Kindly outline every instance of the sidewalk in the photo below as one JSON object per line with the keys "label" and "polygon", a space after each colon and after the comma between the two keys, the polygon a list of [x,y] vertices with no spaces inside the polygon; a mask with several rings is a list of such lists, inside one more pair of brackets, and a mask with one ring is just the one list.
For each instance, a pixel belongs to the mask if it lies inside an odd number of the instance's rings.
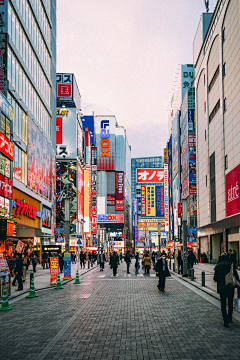
{"label": "sidewalk", "polygon": [[[30,291],[30,274],[33,273],[34,277],[34,281],[35,289],[38,290],[47,288],[51,288],[54,287],[50,285],[50,269],[43,269],[41,265],[38,264],[36,268],[37,271],[34,274],[33,272],[31,264],[26,275],[26,279],[24,283],[23,284],[23,290],[21,291],[16,291],[18,287],[19,286],[12,286],[11,284],[11,295],[8,299],[12,299],[14,298]],[[90,269],[88,269],[88,264],[86,261],[85,268],[81,269],[80,264],[78,270],[78,264],[72,264],[71,267],[71,273],[72,279],[75,279],[77,269],[78,271],[79,269],[79,275],[82,275],[91,270],[97,268],[97,265],[93,265],[93,267],[92,268],[90,264]],[[61,283],[64,284],[68,283],[68,282],[72,280],[63,280],[64,275],[65,274],[61,273],[60,274]],[[16,280],[16,285],[18,285],[17,282]],[[0,304],[1,302],[1,297],[0,299]],[[13,277],[12,280],[13,282]]]}

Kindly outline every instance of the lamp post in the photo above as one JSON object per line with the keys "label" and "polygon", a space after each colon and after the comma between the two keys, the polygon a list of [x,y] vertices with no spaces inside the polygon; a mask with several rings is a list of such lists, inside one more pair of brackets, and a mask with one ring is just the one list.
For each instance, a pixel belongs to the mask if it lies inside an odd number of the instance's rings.
{"label": "lamp post", "polygon": [[187,271],[188,273],[187,253],[187,199],[183,199],[182,202],[182,217],[183,235],[183,275],[181,276],[186,277],[188,276]]}
{"label": "lamp post", "polygon": [[65,251],[68,252],[69,252],[69,243],[70,225],[70,198],[65,198]]}

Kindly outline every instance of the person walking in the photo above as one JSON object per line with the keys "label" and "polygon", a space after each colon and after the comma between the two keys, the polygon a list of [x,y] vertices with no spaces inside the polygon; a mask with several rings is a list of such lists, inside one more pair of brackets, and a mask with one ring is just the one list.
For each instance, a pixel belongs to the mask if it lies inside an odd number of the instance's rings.
{"label": "person walking", "polygon": [[129,269],[131,261],[131,257],[130,252],[131,251],[127,250],[127,253],[125,257],[125,261],[127,265],[127,274],[130,274]]}
{"label": "person walking", "polygon": [[188,268],[191,269],[193,268],[194,263],[196,259],[195,254],[194,256],[193,250],[190,250],[190,252],[187,258],[188,262]]}
{"label": "person walking", "polygon": [[42,257],[42,263],[43,269],[45,269],[45,265],[47,269],[48,267],[48,256],[46,252],[43,252]]}
{"label": "person walking", "polygon": [[16,265],[15,269],[16,279],[18,282],[18,289],[15,291],[19,291],[23,290],[22,273],[23,275],[23,261],[19,254],[17,252],[16,256],[17,262],[16,260]]}
{"label": "person walking", "polygon": [[139,255],[140,254],[136,253],[135,258],[136,259],[135,266],[135,275],[138,275],[139,273],[139,266],[140,268],[139,259]]}
{"label": "person walking", "polygon": [[27,254],[23,254],[23,261],[22,276],[22,282],[25,282],[26,278],[26,274],[28,267],[28,259]]}
{"label": "person walking", "polygon": [[154,270],[156,271],[156,275],[160,278],[159,279],[158,289],[163,292],[165,291],[165,278],[170,275],[167,264],[166,255],[167,254],[163,251],[155,266]]}
{"label": "person walking", "polygon": [[144,275],[150,276],[149,272],[151,261],[151,259],[149,253],[147,252],[144,257],[142,261],[142,263],[144,267],[145,271]]}
{"label": "person walking", "polygon": [[113,276],[116,276],[117,272],[117,269],[119,264],[119,260],[118,256],[115,251],[110,255],[110,266],[113,270]]}
{"label": "person walking", "polygon": [[101,251],[100,258],[100,271],[103,271],[104,269],[104,262],[106,261],[105,254],[104,255],[103,251]]}
{"label": "person walking", "polygon": [[178,267],[180,275],[181,274],[183,274],[183,261],[181,251],[178,251],[177,259],[178,263]]}
{"label": "person walking", "polygon": [[63,272],[64,262],[64,254],[60,251],[59,255],[58,256],[59,260],[59,264],[60,272],[62,273]]}
{"label": "person walking", "polygon": [[152,253],[152,259],[153,267],[155,265],[156,255],[154,251]]}
{"label": "person walking", "polygon": [[237,254],[236,250],[233,250],[232,259],[234,269],[236,270],[237,266]]}
{"label": "person walking", "polygon": [[80,260],[81,268],[82,270],[82,265],[85,269],[85,255],[82,250],[80,254]]}
{"label": "person walking", "polygon": [[122,250],[120,253],[120,258],[122,264],[123,255],[122,254]]}
{"label": "person walking", "polygon": [[[229,322],[233,321],[232,320],[233,308],[234,288],[225,285],[225,276],[230,272],[231,268],[231,262],[229,261],[229,257],[227,253],[222,253],[220,257],[219,256],[219,261],[214,270],[214,281],[217,282],[217,292],[220,294],[221,308],[224,323],[224,327],[229,327]],[[239,281],[239,277],[237,272],[234,268],[233,270],[235,278]],[[227,311],[226,306],[226,301],[228,298],[228,314]]]}
{"label": "person walking", "polygon": [[30,256],[30,260],[32,261],[33,272],[36,272],[36,268],[37,258],[34,252],[31,252]]}

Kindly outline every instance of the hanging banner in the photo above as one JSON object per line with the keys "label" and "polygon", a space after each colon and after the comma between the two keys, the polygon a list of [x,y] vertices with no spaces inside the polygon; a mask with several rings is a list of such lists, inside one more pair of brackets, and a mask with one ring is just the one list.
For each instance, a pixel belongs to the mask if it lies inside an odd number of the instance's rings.
{"label": "hanging banner", "polygon": [[58,282],[57,281],[59,270],[59,261],[58,257],[50,257],[50,285],[54,285]]}
{"label": "hanging banner", "polygon": [[123,203],[124,187],[124,172],[118,172],[114,173],[116,174],[115,180],[116,186],[115,195],[116,193],[116,211],[123,211],[124,209]]}
{"label": "hanging banner", "polygon": [[19,240],[15,249],[15,251],[19,252],[20,253],[21,253],[24,245],[24,242],[23,242]]}
{"label": "hanging banner", "polygon": [[164,201],[165,219],[165,231],[168,232],[169,230],[169,216],[168,199],[168,165],[166,164],[164,164]]}
{"label": "hanging banner", "polygon": [[134,219],[135,235],[135,243],[139,242],[138,241],[138,199],[139,198],[135,197],[134,202]]}
{"label": "hanging banner", "polygon": [[141,216],[146,216],[146,186],[141,186]]}
{"label": "hanging banner", "polygon": [[64,280],[69,279],[71,279],[71,254],[67,252],[65,252],[64,255]]}
{"label": "hanging banner", "polygon": [[159,217],[164,217],[164,187],[162,186],[156,186],[156,216]]}

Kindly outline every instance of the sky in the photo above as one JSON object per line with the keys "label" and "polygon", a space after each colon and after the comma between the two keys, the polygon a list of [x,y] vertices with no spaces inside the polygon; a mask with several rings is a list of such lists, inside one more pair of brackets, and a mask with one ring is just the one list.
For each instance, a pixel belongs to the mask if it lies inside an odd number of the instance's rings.
{"label": "sky", "polygon": [[[132,157],[157,156],[161,155],[168,139],[168,114],[166,110],[172,96],[175,70],[178,64],[191,64],[193,60],[192,44],[201,15],[205,10],[204,0],[72,0],[57,0],[57,72],[75,73],[82,100],[82,110],[84,115],[90,115],[94,111],[94,115],[115,115],[119,125],[126,128],[128,141],[132,150]],[[210,13],[214,10],[217,0],[210,0]]]}

